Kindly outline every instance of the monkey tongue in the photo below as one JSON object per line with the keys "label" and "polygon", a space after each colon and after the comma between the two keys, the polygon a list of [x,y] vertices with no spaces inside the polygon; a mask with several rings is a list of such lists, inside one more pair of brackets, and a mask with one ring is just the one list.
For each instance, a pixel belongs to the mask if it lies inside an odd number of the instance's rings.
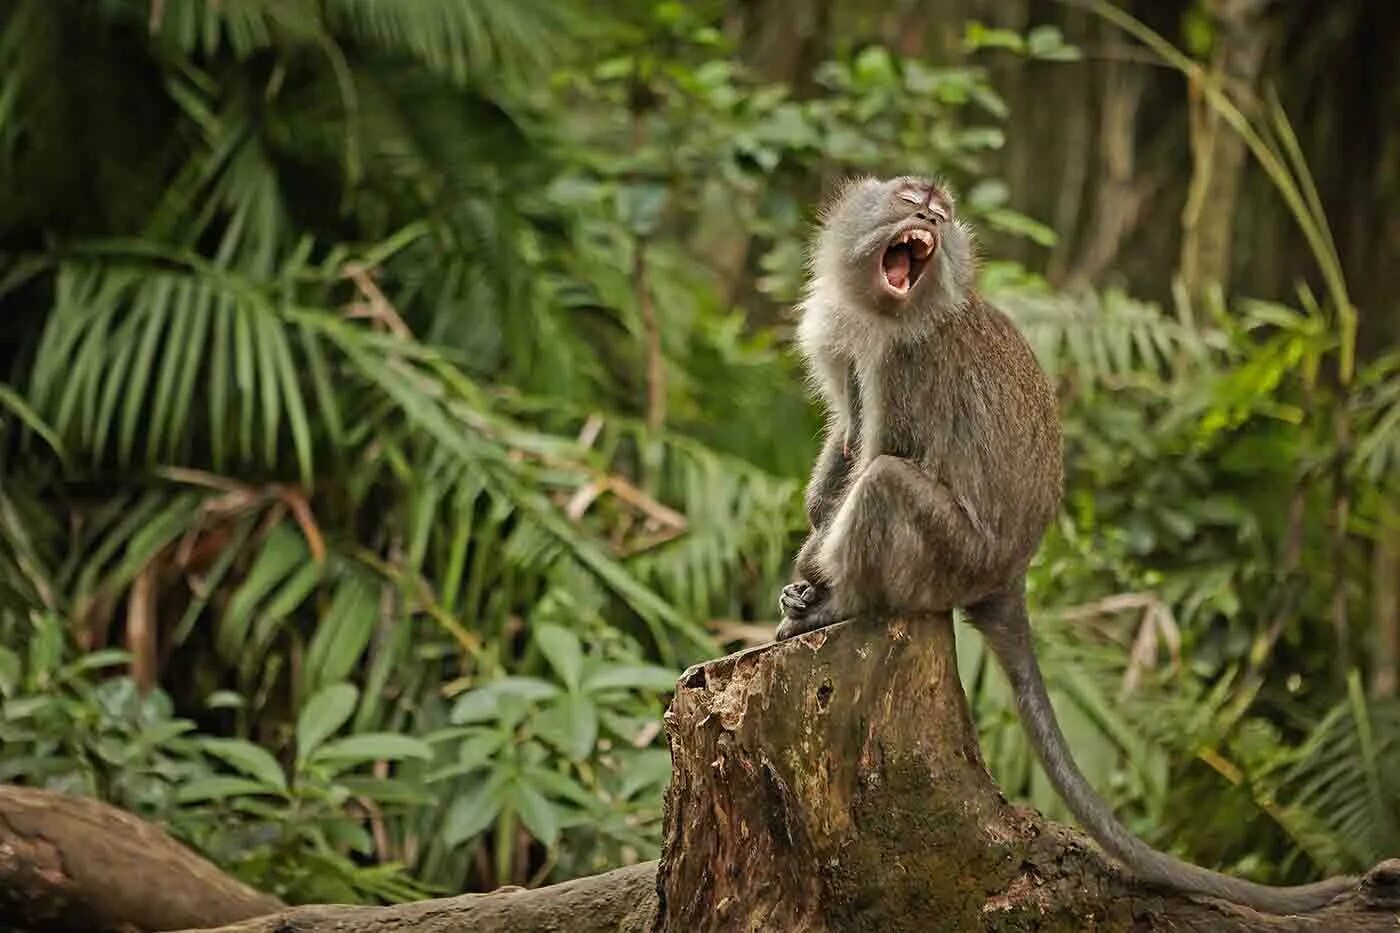
{"label": "monkey tongue", "polygon": [[882,260],[883,272],[887,281],[891,287],[898,291],[903,291],[909,287],[912,262],[912,254],[910,248],[904,244],[898,244],[887,249]]}

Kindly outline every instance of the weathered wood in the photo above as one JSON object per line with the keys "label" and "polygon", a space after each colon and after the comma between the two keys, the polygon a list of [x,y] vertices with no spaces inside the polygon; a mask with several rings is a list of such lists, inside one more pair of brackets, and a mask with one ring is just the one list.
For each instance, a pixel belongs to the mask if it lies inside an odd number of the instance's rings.
{"label": "weathered wood", "polygon": [[317,906],[293,908],[266,917],[219,928],[217,933],[432,933],[608,933],[645,933],[653,928],[657,900],[655,882],[657,863],[653,861],[538,889],[508,888],[486,894],[471,894],[388,907]]}
{"label": "weathered wood", "polygon": [[986,772],[956,669],[951,619],[936,617],[877,625],[849,623],[695,667],[683,677],[667,717],[674,771],[666,802],[665,840],[658,878],[662,931],[1026,930],[1208,930],[1212,931],[1395,930],[1400,861],[1381,865],[1347,900],[1304,918],[1271,917],[1221,903],[1197,901],[1135,885],[1080,835],[1007,803]]}
{"label": "weathered wood", "polygon": [[281,907],[281,901],[245,886],[171,838],[164,831],[126,812],[94,800],[30,788],[0,785],[0,930],[49,931],[162,930],[195,925],[217,925],[265,914]]}
{"label": "weathered wood", "polygon": [[[1217,902],[1199,901],[1133,884],[1080,835],[1006,802],[986,772],[957,674],[951,620],[933,618],[837,626],[783,643],[766,645],[692,668],[682,678],[666,718],[673,760],[662,860],[534,890],[511,889],[389,907],[318,906],[294,908],[220,927],[220,933],[372,933],[478,931],[485,933],[671,933],[675,931],[1012,931],[1395,931],[1400,924],[1400,860],[1381,864],[1339,902],[1305,917],[1272,917]],[[15,922],[2,905],[29,910],[35,902],[5,900],[15,880],[51,872],[72,878],[64,904],[81,907],[50,929],[101,929],[88,911],[120,903],[128,914],[141,899],[167,895],[172,885],[189,885],[193,856],[148,858],[153,830],[122,814],[105,815],[81,836],[53,830],[48,821],[67,822],[70,801],[48,794],[42,809],[25,811],[23,832],[0,831],[0,928]],[[107,850],[78,873],[61,856],[76,839],[97,838],[115,826],[137,842]],[[171,925],[129,920],[130,929],[213,926],[232,921],[215,910],[225,889],[214,883],[206,917]],[[81,809],[113,810],[88,801],[72,801]],[[183,903],[195,915],[207,905]]]}

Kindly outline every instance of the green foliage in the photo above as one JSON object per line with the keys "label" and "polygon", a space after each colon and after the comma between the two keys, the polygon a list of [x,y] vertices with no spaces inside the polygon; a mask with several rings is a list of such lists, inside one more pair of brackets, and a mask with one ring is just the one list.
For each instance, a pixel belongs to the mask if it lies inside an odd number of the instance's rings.
{"label": "green foliage", "polygon": [[564,852],[576,870],[610,863],[620,848],[643,852],[653,844],[659,816],[651,802],[670,775],[669,753],[651,747],[660,713],[653,697],[674,687],[675,673],[612,651],[587,654],[578,635],[560,625],[545,624],[534,632],[535,647],[546,661],[552,680],[526,676],[503,676],[457,696],[448,718],[456,726],[434,733],[433,740],[456,744],[455,761],[428,776],[430,782],[451,782],[442,841],[451,849],[471,840],[488,826],[495,826],[497,870],[504,875],[518,854],[509,841],[516,823],[548,851],[551,862]]}
{"label": "green foliage", "polygon": [[57,790],[104,797],[124,807],[150,815],[162,816],[170,811],[178,785],[202,772],[190,758],[192,721],[174,716],[170,698],[160,690],[143,695],[129,678],[117,677],[93,682],[100,671],[122,665],[128,658],[120,651],[93,652],[74,659],[66,649],[61,621],[41,614],[32,619],[30,636],[19,643],[26,649],[24,657],[7,648],[0,648],[0,734],[6,753],[0,764],[0,780],[24,779],[43,782]]}
{"label": "green foliage", "polygon": [[[821,63],[805,92],[764,82],[741,63],[710,4],[618,3],[601,12],[545,2],[17,0],[0,13],[0,289],[8,327],[0,371],[0,778],[95,795],[155,818],[245,879],[294,901],[380,901],[574,876],[655,855],[669,757],[659,735],[662,703],[683,663],[714,653],[736,619],[766,623],[804,519],[799,495],[819,431],[776,310],[797,296],[813,202],[826,182],[853,172],[924,172],[949,179],[976,226],[1045,247],[1055,232],[1010,208],[1012,194],[991,168],[1007,114],[982,55],[1069,62],[1079,55],[1052,26],[1021,34],[969,24],[969,61],[939,66],[864,43]],[[1280,109],[1231,110],[1325,266],[1328,299],[1161,309],[1118,293],[1061,295],[1021,268],[988,262],[981,284],[1019,322],[1061,388],[1068,454],[1066,509],[1031,573],[1051,691],[1086,770],[1138,830],[1190,857],[1272,880],[1355,866],[1396,848],[1396,713],[1329,666],[1333,606],[1360,603],[1354,546],[1380,527],[1400,470],[1400,357],[1351,362],[1352,309],[1310,178]],[[970,634],[960,657],[993,768],[1008,790],[1061,813],[1028,754],[1000,679]],[[1340,546],[1325,533],[1342,489],[1352,504]],[[1207,802],[1234,818],[1181,820]]]}
{"label": "green foliage", "polygon": [[[1062,390],[1068,464],[1066,513],[1032,568],[1031,589],[1042,606],[1082,603],[1059,614],[1091,627],[1089,637],[1051,622],[1039,634],[1050,688],[1085,771],[1139,830],[1190,857],[1268,881],[1296,880],[1321,872],[1360,871],[1396,847],[1395,749],[1390,700],[1368,701],[1354,670],[1340,691],[1336,671],[1346,666],[1349,583],[1344,574],[1352,522],[1378,536],[1398,486],[1389,453],[1391,359],[1385,354],[1354,369],[1355,318],[1328,226],[1290,124],[1274,100],[1260,126],[1222,89],[1207,82],[1207,101],[1243,139],[1293,213],[1328,284],[1329,310],[1300,286],[1297,308],[1245,299],[1229,314],[1224,307],[1192,308],[1180,296],[1174,317],[1114,294],[1066,298],[994,268],[988,286],[1006,289],[1001,302],[1019,321]],[[974,638],[961,657],[997,776],[1050,810],[1060,809],[1018,740],[1007,735],[1011,701]],[[1201,79],[1192,62],[1118,8],[1095,3],[1098,14],[1136,37],[1175,68]],[[1268,819],[1264,831],[1247,830],[1241,809]],[[1154,672],[1163,640],[1173,661],[1170,672]],[[1222,816],[1200,818],[1202,798]],[[1316,531],[1332,525],[1331,536],[1320,548]],[[1192,820],[1171,820],[1166,814],[1191,811]],[[1348,450],[1352,430],[1363,439]]]}

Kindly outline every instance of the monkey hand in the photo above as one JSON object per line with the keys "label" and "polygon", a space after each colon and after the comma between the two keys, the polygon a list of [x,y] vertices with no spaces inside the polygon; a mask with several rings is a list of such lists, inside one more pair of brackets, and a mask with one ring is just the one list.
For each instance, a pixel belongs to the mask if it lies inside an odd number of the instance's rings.
{"label": "monkey hand", "polygon": [[779,600],[780,613],[787,618],[799,618],[825,598],[825,587],[803,579],[788,584],[782,588]]}
{"label": "monkey hand", "polygon": [[782,641],[843,620],[844,616],[837,608],[828,586],[803,580],[799,580],[784,587],[780,596],[779,605],[784,618],[775,635],[776,640]]}

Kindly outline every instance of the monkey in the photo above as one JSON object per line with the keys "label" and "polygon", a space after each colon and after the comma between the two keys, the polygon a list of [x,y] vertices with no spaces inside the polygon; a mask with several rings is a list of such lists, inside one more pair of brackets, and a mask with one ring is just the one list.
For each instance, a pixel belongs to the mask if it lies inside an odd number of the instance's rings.
{"label": "monkey", "polygon": [[1026,340],[1007,316],[981,299],[974,288],[975,261],[972,230],[955,213],[946,187],[918,176],[859,178],[846,184],[824,209],[809,257],[808,283],[799,306],[797,343],[828,412],[825,436],[805,494],[810,530],[794,561],[794,578],[779,595],[779,642],[850,618],[961,611],[983,637],[1012,686],[1019,717],[1050,780],[1083,827],[1105,850],[1146,883],[1195,895],[1212,896],[1278,915],[1321,907],[1354,884],[1354,878],[1337,878],[1295,887],[1273,887],[1240,880],[1178,860],[1147,845],[1127,831],[1081,773],[1054,714],[1033,647],[1024,585],[1029,564],[1063,497],[1062,439],[1056,393]]}

